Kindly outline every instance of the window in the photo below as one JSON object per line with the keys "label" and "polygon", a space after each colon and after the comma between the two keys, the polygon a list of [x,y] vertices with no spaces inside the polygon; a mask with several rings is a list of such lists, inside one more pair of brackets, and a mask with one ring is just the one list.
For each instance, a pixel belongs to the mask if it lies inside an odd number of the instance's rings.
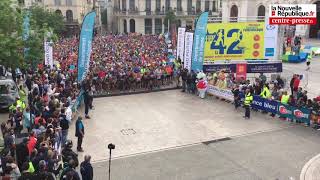
{"label": "window", "polygon": [[55,6],[60,6],[61,4],[61,0],[54,0]]}
{"label": "window", "polygon": [[72,22],[73,20],[73,14],[72,10],[67,10],[66,13],[66,18],[67,22]]}
{"label": "window", "polygon": [[261,5],[260,5],[258,9],[258,22],[263,22],[265,17],[265,6]]}
{"label": "window", "polygon": [[152,34],[152,19],[145,19],[145,34]]}
{"label": "window", "polygon": [[235,5],[234,4],[231,8],[230,13],[230,22],[237,22],[238,12],[238,7]]}
{"label": "window", "polygon": [[197,13],[201,12],[201,0],[197,0],[196,5],[196,9]]}
{"label": "window", "polygon": [[162,32],[162,19],[155,19],[155,34],[161,34]]}
{"label": "window", "polygon": [[177,0],[177,11],[182,11],[182,0]]}
{"label": "window", "polygon": [[192,0],[188,0],[187,3],[187,9],[188,13],[192,12]]}
{"label": "window", "polygon": [[66,6],[72,6],[72,0],[66,0]]}
{"label": "window", "polygon": [[151,0],[147,0],[145,1],[146,5],[145,4],[146,8],[146,10],[145,8],[146,12],[150,12],[151,10]]}
{"label": "window", "polygon": [[126,0],[122,0],[122,11],[126,11],[127,9],[126,4]]}
{"label": "window", "polygon": [[62,15],[61,9],[60,11],[59,9],[54,12],[57,14]]}
{"label": "window", "polygon": [[212,8],[212,9],[213,12],[217,12],[217,7],[216,9],[217,5],[216,7],[217,3],[216,5],[217,1],[213,1]]}
{"label": "window", "polygon": [[181,27],[182,23],[180,19],[178,19],[177,22],[177,28]]}
{"label": "window", "polygon": [[130,21],[130,32],[133,33],[135,32],[135,21],[136,20],[132,19]]}
{"label": "window", "polygon": [[156,11],[160,11],[161,9],[161,0],[156,0]]}
{"label": "window", "polygon": [[130,0],[129,3],[129,7],[131,8],[128,8],[132,11],[136,10],[135,9],[135,0]]}
{"label": "window", "polygon": [[164,24],[164,32],[168,32],[168,21],[165,21]]}
{"label": "window", "polygon": [[165,6],[166,10],[166,11],[170,10],[170,0],[166,0],[165,3],[166,8]]}
{"label": "window", "polygon": [[127,33],[127,22],[125,18],[123,21],[123,25],[124,31],[122,32]]}
{"label": "window", "polygon": [[208,12],[209,10],[210,2],[209,1],[205,1],[205,11]]}

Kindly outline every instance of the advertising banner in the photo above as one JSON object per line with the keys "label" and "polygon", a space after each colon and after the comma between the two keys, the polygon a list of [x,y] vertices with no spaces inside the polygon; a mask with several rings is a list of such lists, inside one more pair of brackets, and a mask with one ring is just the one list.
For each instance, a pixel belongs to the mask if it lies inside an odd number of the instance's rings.
{"label": "advertising banner", "polygon": [[303,108],[292,107],[293,119],[297,121],[305,123],[310,124],[310,117],[311,111],[309,109],[305,108],[301,107]]}
{"label": "advertising banner", "polygon": [[85,17],[83,21],[82,26],[80,37],[79,51],[78,60],[78,82],[81,82],[85,77],[89,69],[90,57],[91,56],[92,42],[93,32],[96,14],[96,12],[94,11],[89,13],[85,16]]}
{"label": "advertising banner", "polygon": [[291,119],[293,119],[293,118],[292,114],[293,110],[291,106],[279,103],[278,105],[278,109],[277,114],[281,116],[280,117]]}
{"label": "advertising banner", "polygon": [[208,24],[207,29],[207,35],[205,43],[204,61],[208,62],[216,60],[225,60],[230,59],[234,60],[257,59],[264,59],[264,30],[265,26],[263,22],[244,22],[242,23],[219,23],[221,24],[214,23]]}
{"label": "advertising banner", "polygon": [[177,49],[177,56],[175,57],[179,58],[179,56],[182,62],[184,61],[184,53],[185,41],[185,37],[186,31],[185,33],[185,28],[183,28],[179,27],[178,30],[178,34]]}
{"label": "advertising banner", "polygon": [[50,68],[53,68],[53,49],[52,44],[54,43],[50,42],[44,42],[44,46],[45,60],[45,65],[48,66],[49,64]]}
{"label": "advertising banner", "polygon": [[225,100],[234,101],[234,96],[230,89],[221,89],[212,85],[208,85],[207,92],[209,94],[225,99]]}
{"label": "advertising banner", "polygon": [[278,63],[268,63],[252,64],[248,64],[247,67],[247,73],[270,73],[281,72],[283,71],[282,67],[282,63],[280,62]]}
{"label": "advertising banner", "polygon": [[171,24],[170,27],[171,30],[170,31],[171,37],[172,49],[176,49],[177,45],[176,47],[177,43],[177,35],[176,24]]}
{"label": "advertising banner", "polygon": [[184,55],[184,68],[188,69],[190,72],[191,68],[192,56],[193,38],[193,33],[189,32],[186,32],[185,37]]}
{"label": "advertising banner", "polygon": [[203,12],[205,13],[202,13],[197,21],[194,37],[194,43],[192,53],[192,60],[191,69],[195,71],[202,70],[203,66],[204,54],[204,49],[207,30],[208,14],[208,12]]}
{"label": "advertising banner", "polygon": [[[27,41],[29,37],[30,31],[30,11],[28,11],[24,14],[23,25],[23,33],[22,37],[23,41]],[[28,54],[28,52],[29,48],[27,47],[25,47],[24,50],[24,56],[25,58]]]}
{"label": "advertising banner", "polygon": [[[279,63],[263,63],[247,64],[247,73],[269,73],[282,72],[282,64],[281,62]],[[211,65],[204,65],[203,67],[203,71],[206,72],[215,72],[219,71],[223,69],[230,72],[236,72],[236,64],[213,64]]]}
{"label": "advertising banner", "polygon": [[265,53],[264,55],[266,59],[271,59],[276,58],[277,54],[277,49],[278,25],[271,25],[268,23],[265,24],[264,45],[265,49]]}
{"label": "advertising banner", "polygon": [[270,112],[274,114],[276,114],[278,110],[278,102],[276,101],[266,99],[259,96],[254,96],[253,103],[252,101],[251,107],[255,109],[258,109],[263,111]]}
{"label": "advertising banner", "polygon": [[246,79],[247,71],[247,64],[240,63],[242,64],[236,64],[236,78],[237,80],[242,79],[246,80],[244,79]]}

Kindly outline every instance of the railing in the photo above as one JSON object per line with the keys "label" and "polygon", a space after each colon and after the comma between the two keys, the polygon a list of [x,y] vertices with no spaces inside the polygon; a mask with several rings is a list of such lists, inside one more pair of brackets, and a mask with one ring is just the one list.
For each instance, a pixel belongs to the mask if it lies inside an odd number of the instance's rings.
{"label": "railing", "polygon": [[208,19],[208,23],[213,23],[230,22],[265,22],[265,16],[248,16],[246,17],[231,17],[224,19],[221,17],[209,17]]}

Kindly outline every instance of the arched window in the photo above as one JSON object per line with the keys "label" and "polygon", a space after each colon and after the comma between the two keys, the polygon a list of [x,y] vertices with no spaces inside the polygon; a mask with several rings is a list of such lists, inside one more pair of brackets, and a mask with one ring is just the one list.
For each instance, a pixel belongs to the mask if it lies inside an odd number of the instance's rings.
{"label": "arched window", "polygon": [[236,5],[232,5],[230,12],[230,22],[237,22],[238,12],[238,7]]}
{"label": "arched window", "polygon": [[258,18],[258,22],[263,22],[265,18],[265,6],[261,5],[258,7],[258,16],[257,14]]}
{"label": "arched window", "polygon": [[67,22],[72,22],[73,20],[73,14],[72,10],[67,10],[66,13],[66,18]]}
{"label": "arched window", "polygon": [[127,33],[127,20],[125,18],[123,22],[123,27],[124,31],[122,32]]}
{"label": "arched window", "polygon": [[132,19],[130,21],[130,32],[133,33],[135,32],[135,21],[136,20]]}
{"label": "arched window", "polygon": [[62,15],[61,9],[60,11],[59,9],[54,12],[57,14]]}

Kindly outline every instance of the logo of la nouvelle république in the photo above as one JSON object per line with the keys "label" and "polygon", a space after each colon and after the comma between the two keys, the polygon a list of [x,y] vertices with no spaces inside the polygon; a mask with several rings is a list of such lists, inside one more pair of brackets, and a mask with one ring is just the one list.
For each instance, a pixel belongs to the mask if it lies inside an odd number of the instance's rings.
{"label": "logo of la nouvelle r\u00e9publique", "polygon": [[269,12],[269,24],[284,24],[291,25],[304,24],[315,25],[317,22],[316,4],[273,4],[275,5],[270,5]]}

